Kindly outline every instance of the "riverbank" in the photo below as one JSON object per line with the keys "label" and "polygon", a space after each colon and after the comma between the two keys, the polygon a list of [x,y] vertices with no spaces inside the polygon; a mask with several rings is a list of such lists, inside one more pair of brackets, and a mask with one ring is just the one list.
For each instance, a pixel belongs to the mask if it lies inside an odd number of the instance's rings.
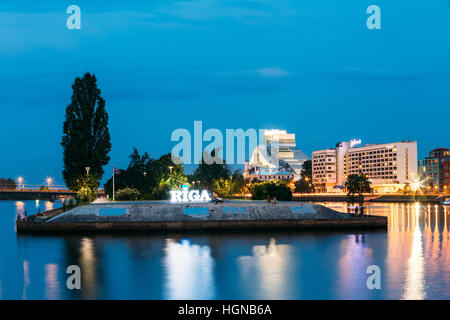
{"label": "riverbank", "polygon": [[202,232],[268,230],[354,229],[387,228],[387,218],[376,216],[357,216],[338,212],[323,206],[309,203],[287,202],[282,202],[275,205],[256,201],[231,201],[218,204],[204,203],[176,204],[165,201],[155,201],[151,202],[131,202],[105,203],[84,205],[50,217],[38,219],[32,216],[26,221],[18,221],[17,226],[18,233],[55,233],[78,232],[98,233],[125,232],[175,232],[198,231]]}
{"label": "riverbank", "polygon": [[357,196],[353,197],[353,198],[346,195],[340,194],[321,195],[309,194],[303,194],[301,195],[294,195],[293,198],[294,201],[305,202],[347,202],[360,203],[364,202],[385,203],[409,203],[420,202],[434,204],[439,204],[445,201],[446,198],[450,198],[450,195],[405,195],[401,194],[383,195],[365,195],[361,197]]}

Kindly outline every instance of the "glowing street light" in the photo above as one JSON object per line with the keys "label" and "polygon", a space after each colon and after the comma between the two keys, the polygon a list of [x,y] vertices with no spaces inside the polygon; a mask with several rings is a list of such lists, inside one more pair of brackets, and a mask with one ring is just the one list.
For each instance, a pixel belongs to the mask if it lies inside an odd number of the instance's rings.
{"label": "glowing street light", "polygon": [[49,190],[54,181],[52,177],[48,176],[49,177],[46,177],[45,181],[47,184]]}
{"label": "glowing street light", "polygon": [[21,176],[20,175],[17,179],[18,188],[21,189],[25,188],[24,187],[24,178]]}
{"label": "glowing street light", "polygon": [[170,170],[170,174],[172,174],[172,172],[173,166],[168,166],[169,170]]}
{"label": "glowing street light", "polygon": [[415,192],[420,190],[423,186],[422,181],[418,180],[414,180],[411,185],[411,190]]}

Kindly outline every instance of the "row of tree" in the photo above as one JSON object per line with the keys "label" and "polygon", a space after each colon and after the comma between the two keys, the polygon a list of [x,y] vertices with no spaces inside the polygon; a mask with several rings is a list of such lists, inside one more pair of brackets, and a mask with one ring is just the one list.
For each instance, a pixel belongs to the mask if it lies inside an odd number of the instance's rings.
{"label": "row of tree", "polygon": [[16,183],[13,179],[9,178],[0,178],[0,189],[16,189]]}
{"label": "row of tree", "polygon": [[[182,165],[176,164],[172,161],[170,154],[166,154],[157,159],[151,158],[147,152],[141,155],[135,147],[129,157],[130,162],[127,168],[119,170],[115,175],[115,189],[118,192],[117,197],[118,200],[126,200],[149,199],[147,200],[168,199],[170,189],[179,188],[183,184],[187,183],[187,178],[184,173],[184,169]],[[105,183],[105,192],[112,198],[113,186],[112,178]]]}

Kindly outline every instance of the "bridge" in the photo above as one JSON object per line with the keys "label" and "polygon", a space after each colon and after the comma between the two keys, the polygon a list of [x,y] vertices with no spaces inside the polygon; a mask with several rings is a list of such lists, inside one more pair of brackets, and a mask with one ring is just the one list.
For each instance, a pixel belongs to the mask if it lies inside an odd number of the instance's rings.
{"label": "bridge", "polygon": [[41,199],[56,200],[57,198],[72,197],[76,196],[76,192],[70,190],[66,188],[41,188],[37,189],[31,188],[21,188],[17,189],[0,188],[0,200],[30,200]]}

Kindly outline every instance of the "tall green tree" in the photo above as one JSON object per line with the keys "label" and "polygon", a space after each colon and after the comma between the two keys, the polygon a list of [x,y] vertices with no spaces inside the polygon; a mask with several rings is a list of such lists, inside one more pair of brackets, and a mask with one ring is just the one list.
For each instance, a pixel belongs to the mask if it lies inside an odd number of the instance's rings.
{"label": "tall green tree", "polygon": [[308,181],[312,181],[312,160],[305,160],[302,165],[302,169],[301,176],[304,180]]}
{"label": "tall green tree", "polygon": [[[200,181],[200,186],[208,189],[213,190],[214,181],[222,178],[229,179],[231,172],[227,164],[223,161],[220,163],[215,162],[211,164],[206,163],[205,158],[209,157],[208,150],[203,153],[202,161],[193,173],[191,179],[194,181]],[[211,157],[214,158],[216,150],[212,150],[210,153]]]}
{"label": "tall green tree", "polygon": [[[88,187],[94,189],[98,188],[99,182],[102,178],[104,173],[103,167],[108,163],[110,159],[108,155],[111,149],[110,135],[108,128],[108,115],[105,108],[105,101],[101,96],[101,92],[97,85],[97,80],[95,76],[87,73],[81,78],[76,78],[72,86],[73,92],[70,103],[66,108],[65,119],[63,127],[63,135],[61,144],[63,148],[63,155],[64,165],[63,176],[67,186],[72,190],[77,191],[83,187]],[[87,175],[86,167],[89,167],[89,179]]]}
{"label": "tall green tree", "polygon": [[314,192],[314,186],[312,183],[312,162],[311,160],[307,160],[303,162],[302,167],[301,178],[295,182],[295,192],[302,193],[309,193]]}

